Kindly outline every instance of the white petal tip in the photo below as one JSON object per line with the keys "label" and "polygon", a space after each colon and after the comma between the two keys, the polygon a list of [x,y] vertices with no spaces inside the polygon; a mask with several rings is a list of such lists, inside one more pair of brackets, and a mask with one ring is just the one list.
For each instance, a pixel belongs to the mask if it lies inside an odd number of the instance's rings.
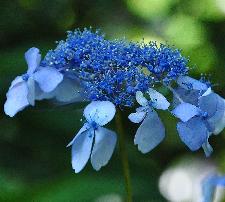
{"label": "white petal tip", "polygon": [[74,169],[74,171],[76,174],[82,171],[80,170],[78,170]]}
{"label": "white petal tip", "polygon": [[95,171],[99,171],[100,170],[102,166],[100,167],[93,167],[93,164],[92,166]]}
{"label": "white petal tip", "polygon": [[81,167],[76,165],[78,164],[74,165],[76,164],[72,162],[72,168],[76,174],[77,173],[78,173],[82,171],[84,167],[85,166]]}
{"label": "white petal tip", "polygon": [[149,152],[151,151],[146,151],[141,149],[141,148],[138,147],[138,149],[141,153],[145,154]]}
{"label": "white petal tip", "polygon": [[15,116],[17,114],[11,114],[4,110],[4,111],[7,116],[11,117],[11,118]]}

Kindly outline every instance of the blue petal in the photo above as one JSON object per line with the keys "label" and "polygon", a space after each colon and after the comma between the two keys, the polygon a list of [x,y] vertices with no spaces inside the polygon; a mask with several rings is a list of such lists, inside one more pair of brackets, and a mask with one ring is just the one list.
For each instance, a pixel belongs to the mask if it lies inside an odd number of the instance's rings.
{"label": "blue petal", "polygon": [[195,117],[184,123],[183,122],[179,122],[177,125],[177,129],[180,137],[183,142],[188,146],[190,150],[195,151],[199,149],[206,141],[208,137],[208,131],[203,121],[200,117]]}
{"label": "blue petal", "polygon": [[206,96],[203,96],[199,98],[199,106],[202,111],[207,112],[207,114],[209,118],[213,116],[214,116],[217,111],[217,106],[219,103],[220,102],[219,97],[217,94],[213,93],[210,94]]}
{"label": "blue petal", "polygon": [[27,82],[28,92],[27,98],[30,105],[34,106],[35,104],[35,82],[32,77],[30,77]]}
{"label": "blue petal", "polygon": [[146,117],[138,129],[135,136],[134,143],[136,145],[138,145],[138,149],[143,153],[146,153],[152,150],[153,149],[164,139],[165,135],[165,129],[163,124],[155,111],[149,111]]}
{"label": "blue petal", "polygon": [[146,107],[141,106],[141,107],[136,108],[136,112],[147,112],[149,110],[149,106],[144,106]]}
{"label": "blue petal", "polygon": [[92,146],[94,135],[94,130],[91,128],[79,134],[77,134],[73,141],[72,146],[72,166],[75,171],[75,173],[79,173],[85,166],[88,161],[89,158],[91,153]]}
{"label": "blue petal", "polygon": [[225,176],[219,176],[215,174],[210,174],[212,175],[208,175],[203,181],[202,184],[202,188],[203,202],[212,202],[215,194],[216,188],[216,186],[220,186],[225,187]]}
{"label": "blue petal", "polygon": [[203,202],[212,202],[213,200],[214,194],[216,189],[216,185],[215,187],[213,180],[214,182],[215,176],[208,176],[207,178],[203,180],[202,185],[202,190]]}
{"label": "blue petal", "polygon": [[[179,87],[175,89],[175,91],[184,102],[192,104],[196,106],[198,105],[198,98],[201,96],[200,91],[194,90],[187,90],[180,87]],[[173,106],[175,107],[179,104],[181,103],[174,95],[173,100]]]}
{"label": "blue petal", "polygon": [[137,91],[136,94],[136,99],[139,105],[140,104],[142,106],[147,106],[148,104],[148,100],[146,99],[141,91]]}
{"label": "blue petal", "polygon": [[82,97],[80,92],[81,90],[81,88],[78,82],[78,81],[64,77],[63,81],[58,85],[54,91],[55,97],[59,102],[76,102],[83,101],[83,97]]}
{"label": "blue petal", "polygon": [[217,101],[216,111],[213,116],[207,119],[207,121],[212,129],[213,129],[212,133],[216,135],[218,134],[224,129],[225,125],[225,100],[219,96],[218,97],[218,103]]}
{"label": "blue petal", "polygon": [[78,81],[74,81],[74,79],[71,79],[64,76],[63,81],[52,91],[48,93],[42,91],[38,85],[35,85],[35,98],[36,100],[51,99],[55,98],[59,103],[68,104],[68,103],[81,102],[85,100],[81,92],[81,88],[77,82]]}
{"label": "blue petal", "polygon": [[208,115],[207,120],[211,133],[212,132],[217,135],[218,134],[224,129],[225,125],[225,100],[221,97],[218,95],[214,93],[211,93],[210,95],[204,96],[199,99],[199,104],[200,108],[206,112],[207,112]]}
{"label": "blue petal", "polygon": [[202,146],[203,149],[206,157],[208,157],[212,154],[213,150],[212,146],[209,144],[208,139],[207,140]]}
{"label": "blue petal", "polygon": [[142,120],[143,122],[143,120],[145,117],[147,112],[141,111],[140,112],[132,113],[128,116],[129,120],[134,123],[140,123]]}
{"label": "blue petal", "polygon": [[[10,87],[10,88],[6,95],[7,99],[4,105],[4,109],[5,113],[11,117],[12,117],[18,112],[22,110],[27,106],[29,105],[29,102],[27,97],[28,95],[28,89],[27,84],[25,81],[17,82],[13,81],[14,85]],[[17,81],[19,81],[18,79],[17,77]]]}
{"label": "blue petal", "polygon": [[217,178],[215,179],[215,183],[218,187],[219,186],[225,187],[225,176],[217,176]]}
{"label": "blue petal", "polygon": [[55,95],[54,91],[52,91],[48,93],[42,91],[37,83],[35,85],[35,100],[38,100],[51,99],[55,97]]}
{"label": "blue petal", "polygon": [[183,88],[187,90],[195,90],[206,91],[208,88],[206,84],[201,82],[201,81],[194,79],[188,76],[179,76],[177,80],[178,85]]}
{"label": "blue petal", "polygon": [[187,121],[200,113],[200,109],[197,107],[191,104],[187,103],[182,103],[178,105],[172,112],[176,117],[180,119],[184,122],[188,122]]}
{"label": "blue petal", "polygon": [[10,89],[21,82],[24,82],[23,78],[21,77],[23,76],[17,76],[11,83],[10,87],[8,88]]}
{"label": "blue petal", "polygon": [[43,67],[45,68],[41,68],[36,72],[34,74],[34,80],[37,81],[37,82],[42,90],[45,92],[50,92],[54,90],[57,86],[63,79],[63,75],[57,70],[55,68],[47,67]]}
{"label": "blue petal", "polygon": [[68,147],[72,145],[77,136],[91,128],[91,126],[87,123],[85,123],[82,128],[78,131],[77,135],[72,139],[73,140],[69,142],[67,146]]}
{"label": "blue petal", "polygon": [[170,104],[167,100],[162,94],[151,88],[149,88],[148,93],[153,103],[153,107],[157,109],[161,109],[164,110],[169,109],[167,108],[171,105]]}
{"label": "blue petal", "polygon": [[92,101],[89,105],[88,104],[84,110],[84,116],[89,123],[90,123],[94,122],[100,126],[102,126],[106,124],[112,120],[114,118],[116,110],[114,104],[108,101]]}
{"label": "blue petal", "polygon": [[95,130],[95,140],[91,156],[91,163],[94,169],[98,171],[101,167],[106,165],[110,159],[112,155],[115,148],[116,143],[117,139],[116,133],[112,131],[105,128],[100,127],[99,126],[97,130]]}
{"label": "blue petal", "polygon": [[[220,118],[219,119],[217,118],[212,119],[212,118],[207,121],[210,123],[211,126],[212,124],[216,126],[215,127],[213,133],[214,134],[216,135],[220,133],[224,129],[225,125],[225,112],[223,109],[224,114],[223,112],[222,118],[219,114],[219,112],[215,115],[218,117],[217,114],[219,115]],[[218,121],[216,121],[217,119]]]}
{"label": "blue petal", "polygon": [[210,86],[202,95],[202,96],[206,96],[214,92],[212,90]]}
{"label": "blue petal", "polygon": [[37,68],[39,65],[41,60],[41,56],[39,52],[39,49],[34,47],[32,48],[30,48],[25,54],[25,59],[28,65],[28,69],[27,73],[30,75],[34,73],[34,72]]}

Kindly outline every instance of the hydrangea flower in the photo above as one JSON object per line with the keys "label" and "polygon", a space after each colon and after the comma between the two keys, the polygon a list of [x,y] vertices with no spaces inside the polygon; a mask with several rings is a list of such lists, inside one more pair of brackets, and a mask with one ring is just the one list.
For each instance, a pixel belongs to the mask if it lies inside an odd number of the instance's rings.
{"label": "hydrangea flower", "polygon": [[41,56],[38,49],[33,47],[28,50],[25,54],[25,59],[28,65],[28,69],[26,73],[22,75],[15,78],[12,82],[8,92],[7,93],[7,99],[4,108],[5,113],[11,117],[12,117],[18,112],[22,110],[27,106],[30,105],[34,106],[35,102],[35,82],[37,82],[42,91],[46,92],[50,92],[55,89],[57,85],[61,82],[63,78],[63,74],[62,74],[54,68],[50,67],[44,67],[44,68],[39,66],[41,60]]}
{"label": "hydrangea flower", "polygon": [[206,84],[187,76],[178,78],[177,82],[180,87],[175,93],[175,97],[179,97],[179,101],[176,100],[176,105],[172,113],[178,118],[182,121],[177,124],[177,129],[181,139],[192,151],[195,151],[202,147],[204,149],[206,156],[209,156],[213,150],[208,141],[208,138],[213,134],[217,135],[222,131],[225,126],[225,100],[211,90],[211,87],[208,87]]}
{"label": "hydrangea flower", "polygon": [[151,101],[149,101],[146,99],[141,91],[136,92],[136,98],[137,102],[142,106],[138,108],[137,108],[135,113],[131,113],[128,117],[131,121],[135,123],[139,123],[142,122],[136,133],[134,140],[135,145],[138,145],[138,149],[143,153],[147,153],[153,149],[164,139],[165,135],[165,129],[163,123],[154,109],[158,109],[167,110],[170,105],[170,104],[167,100],[162,94],[151,88],[149,88],[148,93],[150,97]]}
{"label": "hydrangea flower", "polygon": [[[55,98],[59,102],[68,103],[86,100],[92,102],[84,109],[84,116],[87,121],[70,143],[72,147],[72,166],[76,173],[81,172],[90,157],[92,166],[97,170],[107,164],[113,152],[116,142],[116,136],[115,132],[102,127],[114,118],[116,107],[123,109],[134,106],[136,101],[140,104],[135,113],[130,114],[129,118],[132,122],[141,124],[136,133],[134,141],[140,151],[146,153],[155,148],[165,138],[165,128],[155,109],[167,110],[170,104],[162,94],[152,88],[160,86],[170,89],[173,93],[174,97],[172,114],[181,120],[177,125],[177,130],[182,141],[193,151],[203,148],[207,157],[212,152],[212,148],[208,141],[211,135],[220,133],[225,125],[225,100],[213,92],[208,82],[201,80],[196,80],[188,76],[188,60],[182,56],[180,50],[162,44],[158,45],[155,41],[148,44],[129,42],[122,40],[106,40],[104,35],[97,31],[93,32],[90,28],[82,31],[78,29],[73,32],[69,30],[66,40],[58,42],[56,48],[48,52],[42,61],[38,48],[31,48],[24,54],[28,65],[28,71],[14,80],[9,89],[4,107],[5,113],[11,117],[29,105],[34,105],[36,100]],[[149,94],[150,100],[145,98],[144,94]],[[179,88],[173,89],[174,83]]]}
{"label": "hydrangea flower", "polygon": [[84,110],[84,116],[87,121],[74,138],[67,146],[72,146],[72,166],[76,173],[80,172],[84,168],[90,157],[91,163],[94,169],[98,171],[101,167],[106,165],[111,157],[116,145],[117,138],[116,133],[106,128],[102,127],[112,120],[115,115],[116,110],[114,105],[108,101],[92,101]]}
{"label": "hydrangea flower", "polygon": [[216,190],[217,186],[221,187],[225,187],[225,176],[219,176],[216,174],[212,174],[208,176],[203,180],[202,185],[202,189],[203,201],[201,202],[213,202],[214,195]]}

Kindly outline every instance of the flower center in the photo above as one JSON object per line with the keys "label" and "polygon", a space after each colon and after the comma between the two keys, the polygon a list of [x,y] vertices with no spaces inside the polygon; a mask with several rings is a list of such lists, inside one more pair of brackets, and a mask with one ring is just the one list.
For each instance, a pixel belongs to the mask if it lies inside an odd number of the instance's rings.
{"label": "flower center", "polygon": [[27,74],[23,74],[22,77],[23,80],[26,81],[29,79],[29,75],[26,73]]}
{"label": "flower center", "polygon": [[203,111],[201,113],[202,118],[205,119],[208,117],[208,113]]}
{"label": "flower center", "polygon": [[95,131],[98,127],[98,124],[97,123],[93,121],[91,124],[91,125]]}

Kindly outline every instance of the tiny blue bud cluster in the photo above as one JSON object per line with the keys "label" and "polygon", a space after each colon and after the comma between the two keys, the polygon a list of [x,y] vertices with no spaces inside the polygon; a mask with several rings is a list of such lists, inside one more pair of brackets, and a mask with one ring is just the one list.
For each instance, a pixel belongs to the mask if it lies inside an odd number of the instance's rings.
{"label": "tiny blue bud cluster", "polygon": [[53,67],[72,77],[76,77],[83,82],[84,91],[88,100],[94,101],[96,100],[113,102],[116,106],[126,106],[130,107],[134,104],[135,98],[135,93],[138,91],[146,92],[148,88],[159,82],[169,83],[180,75],[184,75],[188,72],[187,59],[183,57],[178,49],[173,49],[166,45],[161,44],[159,47],[155,42],[148,43],[150,44],[128,42],[124,40],[106,40],[104,36],[98,31],[93,32],[89,29],[84,29],[83,31],[77,30],[68,32],[66,41],[59,41],[55,50],[50,50],[44,59],[41,63],[41,66]]}

